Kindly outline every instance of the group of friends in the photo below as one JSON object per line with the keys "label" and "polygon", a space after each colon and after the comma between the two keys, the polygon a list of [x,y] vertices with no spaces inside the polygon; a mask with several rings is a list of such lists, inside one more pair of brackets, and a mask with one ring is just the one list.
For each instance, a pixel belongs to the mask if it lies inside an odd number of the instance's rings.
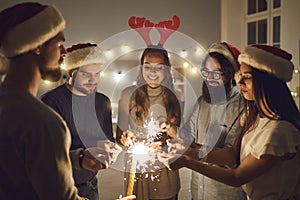
{"label": "group of friends", "polygon": [[[134,199],[143,200],[154,199],[177,200],[180,189],[179,169],[185,167],[192,170],[191,191],[191,199],[226,199],[230,200],[251,199],[300,199],[300,115],[287,84],[292,78],[294,66],[291,61],[292,55],[282,49],[267,45],[249,45],[242,52],[227,42],[214,43],[208,48],[207,53],[200,67],[202,78],[202,94],[197,100],[191,114],[184,124],[182,119],[184,99],[174,88],[169,57],[166,49],[158,45],[147,46],[140,58],[140,67],[135,85],[126,88],[122,91],[118,108],[118,119],[115,139],[113,132],[110,98],[97,91],[101,71],[105,61],[98,46],[91,43],[80,43],[65,49],[64,40],[65,21],[59,10],[53,6],[27,2],[14,5],[0,12],[0,51],[7,65],[5,77],[0,87],[0,199],[90,199],[94,200],[99,199],[97,177],[97,172],[110,166],[114,161],[111,150],[120,146],[124,149],[128,149],[136,142],[145,138],[134,133],[146,132],[144,122],[155,118],[159,123],[159,135],[153,139],[158,145],[154,147],[167,164],[161,166],[159,159],[155,161],[160,168],[146,172],[137,172],[133,195],[124,193],[119,199],[125,200]],[[37,93],[41,79],[55,81],[61,80],[61,62],[66,64],[68,76],[67,82],[44,94],[38,99]],[[125,180],[129,181],[128,173],[124,173]],[[236,73],[240,73],[240,78],[236,81]]]}

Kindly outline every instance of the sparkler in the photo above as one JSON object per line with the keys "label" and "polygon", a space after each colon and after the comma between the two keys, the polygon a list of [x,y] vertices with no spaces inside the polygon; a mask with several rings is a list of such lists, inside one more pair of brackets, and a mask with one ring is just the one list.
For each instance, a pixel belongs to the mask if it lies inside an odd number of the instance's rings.
{"label": "sparkler", "polygon": [[[158,137],[161,134],[158,125],[152,116],[153,113],[151,113],[151,118],[149,122],[145,121],[145,123],[144,127],[146,130],[147,134],[147,138],[142,141],[137,141],[133,143],[133,146],[129,147],[127,151],[132,155],[131,158],[131,164],[127,190],[127,195],[132,195],[133,193],[134,184],[136,176],[136,170],[139,169],[142,173],[146,171],[145,169],[149,166],[154,164],[157,156],[156,154],[158,150],[157,151],[157,147],[161,145],[161,142],[154,142],[154,139]],[[160,168],[158,166],[154,166],[154,169]],[[150,177],[153,179],[156,177]]]}

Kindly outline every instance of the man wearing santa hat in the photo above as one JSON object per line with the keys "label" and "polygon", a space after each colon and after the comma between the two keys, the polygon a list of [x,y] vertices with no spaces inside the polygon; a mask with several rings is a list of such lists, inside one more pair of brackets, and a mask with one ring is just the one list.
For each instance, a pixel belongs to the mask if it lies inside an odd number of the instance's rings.
{"label": "man wearing santa hat", "polygon": [[[72,138],[71,150],[77,152],[83,156],[86,151],[90,148],[96,147],[98,141],[109,141],[114,142],[112,128],[111,103],[108,97],[103,94],[96,91],[100,79],[100,75],[104,62],[104,58],[101,50],[96,44],[86,43],[79,43],[67,49],[67,54],[65,61],[66,70],[70,76],[67,82],[46,93],[41,97],[42,101],[50,106],[64,118],[71,132]],[[102,163],[99,168],[81,159],[79,163],[73,163],[73,175],[79,194],[92,200],[99,200],[98,194],[96,173],[100,169],[105,169],[109,163]]]}
{"label": "man wearing santa hat", "polygon": [[0,199],[28,199],[32,200],[43,199],[61,200],[72,199],[84,199],[78,196],[72,175],[72,170],[69,152],[71,141],[69,130],[61,117],[39,101],[36,97],[41,79],[56,81],[60,79],[61,73],[59,65],[62,63],[65,52],[63,44],[65,40],[64,34],[65,22],[60,12],[53,6],[36,3],[21,3],[1,11],[0,16],[0,52],[6,61],[1,63],[7,63],[7,73],[3,83],[0,88]]}

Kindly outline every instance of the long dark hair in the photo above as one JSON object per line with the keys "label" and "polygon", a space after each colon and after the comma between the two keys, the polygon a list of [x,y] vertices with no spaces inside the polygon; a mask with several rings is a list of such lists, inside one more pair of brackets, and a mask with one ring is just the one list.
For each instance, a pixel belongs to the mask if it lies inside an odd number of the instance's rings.
{"label": "long dark hair", "polygon": [[274,76],[268,73],[254,68],[250,66],[252,71],[254,95],[255,100],[253,101],[244,100],[246,110],[244,118],[242,117],[243,121],[238,143],[236,144],[240,146],[243,135],[248,131],[254,129],[256,125],[256,120],[258,116],[266,117],[267,118],[277,120],[284,120],[289,122],[295,126],[300,131],[300,114],[298,109],[294,101],[290,91],[286,83],[282,81]]}
{"label": "long dark hair", "polygon": [[233,65],[232,64],[224,55],[217,52],[210,52],[204,59],[204,61],[202,63],[202,68],[204,67],[206,63],[208,58],[214,58],[219,62],[221,67],[221,71],[224,73],[225,77],[229,80],[231,80],[232,85],[235,86],[236,86],[235,75],[235,70]]}
{"label": "long dark hair", "polygon": [[168,119],[167,120],[171,123],[178,126],[180,125],[181,117],[181,111],[179,102],[174,92],[174,87],[171,72],[171,66],[168,55],[167,51],[161,47],[147,47],[144,51],[141,57],[140,62],[140,70],[137,79],[137,84],[138,88],[135,91],[132,96],[134,98],[136,105],[136,114],[137,120],[143,122],[144,117],[148,116],[148,112],[150,105],[149,96],[147,90],[147,84],[143,76],[143,65],[145,56],[149,54],[153,56],[163,57],[165,66],[164,69],[164,78],[161,84],[162,90],[162,96],[163,100],[166,110]]}
{"label": "long dark hair", "polygon": [[229,92],[233,86],[236,86],[235,73],[234,67],[232,64],[224,55],[217,52],[210,52],[203,60],[201,68],[204,68],[209,57],[214,58],[219,62],[219,63],[221,67],[221,70],[228,81],[229,82],[224,83],[225,95],[227,96],[222,95],[222,92],[215,91],[217,92],[214,94],[211,89],[210,91],[206,83],[205,78],[202,87],[202,95],[204,100],[209,103],[216,103],[220,100],[223,101],[225,97],[228,98]]}

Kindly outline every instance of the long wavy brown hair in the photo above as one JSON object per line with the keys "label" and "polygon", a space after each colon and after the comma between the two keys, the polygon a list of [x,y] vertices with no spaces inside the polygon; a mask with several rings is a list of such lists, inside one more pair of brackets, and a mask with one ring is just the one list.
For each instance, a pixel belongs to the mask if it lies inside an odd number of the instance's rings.
{"label": "long wavy brown hair", "polygon": [[148,85],[143,77],[143,65],[145,56],[148,55],[160,57],[163,57],[164,61],[163,64],[167,67],[164,67],[164,78],[161,83],[162,91],[162,96],[164,104],[167,114],[167,121],[173,125],[179,126],[181,119],[181,113],[180,104],[175,93],[174,88],[173,81],[171,73],[171,65],[169,60],[168,53],[164,48],[158,46],[156,47],[149,47],[145,49],[141,57],[140,62],[140,70],[137,79],[137,89],[133,92],[132,98],[134,98],[136,105],[135,104],[136,110],[136,117],[138,122],[143,122],[145,117],[147,117],[150,104],[149,96],[147,90]]}

